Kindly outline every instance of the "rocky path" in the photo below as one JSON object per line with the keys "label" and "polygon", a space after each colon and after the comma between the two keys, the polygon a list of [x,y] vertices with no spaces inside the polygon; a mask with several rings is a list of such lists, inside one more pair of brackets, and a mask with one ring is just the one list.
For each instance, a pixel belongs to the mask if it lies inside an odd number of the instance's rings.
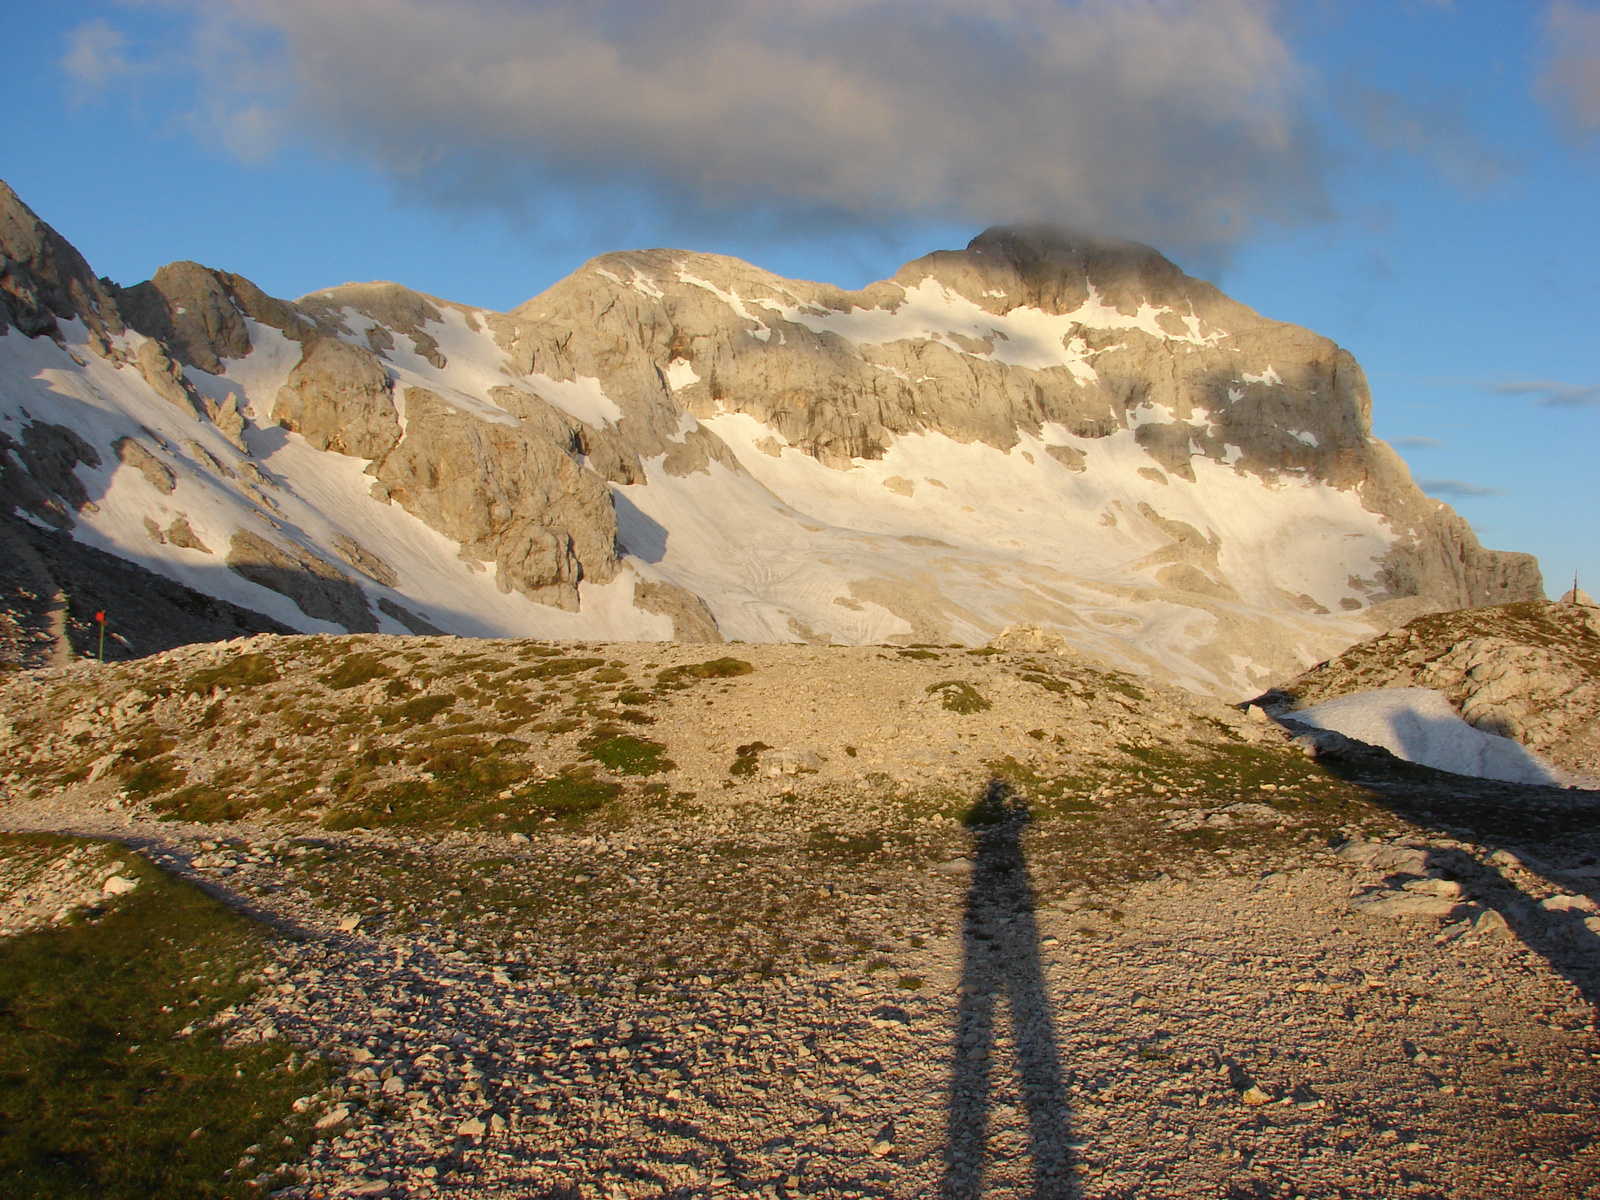
{"label": "rocky path", "polygon": [[[1575,914],[1540,907],[1561,929],[1557,961],[1514,936],[1494,906],[1421,904],[1408,916],[1377,915],[1363,897],[1431,894],[1382,886],[1436,860],[1486,862],[1467,890],[1513,889],[1534,909],[1537,876],[1470,845],[1397,827],[1398,840],[1357,836],[1338,852],[1312,840],[1264,861],[1248,844],[1141,883],[1085,889],[1051,870],[1051,831],[1031,826],[1017,799],[998,792],[986,823],[931,826],[917,863],[826,857],[748,812],[737,837],[720,823],[528,839],[301,834],[261,827],[183,827],[82,810],[72,827],[138,844],[152,860],[252,909],[286,930],[268,984],[248,1007],[223,1016],[231,1039],[290,1038],[345,1065],[340,1083],[302,1101],[330,1133],[295,1179],[260,1180],[285,1196],[1025,1195],[1078,1196],[1586,1196],[1600,1179],[1594,1136],[1600,1048],[1589,1000],[1600,943]],[[20,807],[8,824],[40,824]]]}

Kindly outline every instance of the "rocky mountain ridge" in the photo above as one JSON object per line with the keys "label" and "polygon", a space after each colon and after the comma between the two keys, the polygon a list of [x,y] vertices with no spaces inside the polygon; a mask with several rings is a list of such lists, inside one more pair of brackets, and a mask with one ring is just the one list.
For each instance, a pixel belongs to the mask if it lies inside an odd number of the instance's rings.
{"label": "rocky mountain ridge", "polygon": [[1571,594],[1559,603],[1528,603],[1424,615],[1354,648],[1256,699],[1255,704],[1290,720],[1295,712],[1345,695],[1382,689],[1422,687],[1439,691],[1468,723],[1485,732],[1508,737],[1544,755],[1564,769],[1590,779],[1600,778],[1600,608],[1581,603]]}
{"label": "rocky mountain ridge", "polygon": [[666,249],[605,255],[508,314],[458,305],[390,284],[348,284],[286,303],[228,272],[180,262],[127,289],[95,276],[83,258],[7,189],[1,190],[0,499],[5,509],[215,598],[300,630],[655,639],[980,644],[1017,620],[1049,625],[1096,661],[1226,696],[1252,694],[1417,611],[1535,599],[1542,587],[1531,557],[1483,550],[1459,516],[1417,490],[1397,456],[1370,435],[1370,395],[1355,360],[1324,337],[1261,317],[1142,246],[1021,229],[990,229],[964,250],[931,254],[859,293],[778,277],[733,259]]}

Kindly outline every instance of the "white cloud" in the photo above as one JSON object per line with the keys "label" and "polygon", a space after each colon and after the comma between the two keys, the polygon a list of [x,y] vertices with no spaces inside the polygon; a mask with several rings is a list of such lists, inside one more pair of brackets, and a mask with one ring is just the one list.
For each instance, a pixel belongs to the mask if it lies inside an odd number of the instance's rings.
{"label": "white cloud", "polygon": [[134,72],[127,53],[129,43],[124,34],[101,19],[84,23],[69,33],[66,51],[59,63],[69,80],[74,101],[81,103],[99,96],[109,87]]}
{"label": "white cloud", "polygon": [[1545,19],[1545,38],[1550,55],[1536,82],[1536,94],[1566,129],[1582,138],[1600,134],[1600,10],[1569,0],[1551,0]]}
{"label": "white cloud", "polygon": [[1302,72],[1276,27],[1271,0],[697,0],[645,5],[633,0],[184,0],[214,45],[185,59],[206,76],[204,124],[261,145],[273,131],[364,156],[427,197],[456,204],[536,208],[550,182],[665,198],[683,218],[880,226],[912,220],[1053,221],[1130,235],[1184,250],[1225,249],[1265,224],[1294,222],[1322,212],[1321,152],[1300,110]]}

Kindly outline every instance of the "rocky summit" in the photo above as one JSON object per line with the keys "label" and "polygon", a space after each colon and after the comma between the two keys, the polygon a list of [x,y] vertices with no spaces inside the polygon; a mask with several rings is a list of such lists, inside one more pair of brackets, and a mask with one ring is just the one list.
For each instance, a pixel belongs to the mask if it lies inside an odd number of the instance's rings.
{"label": "rocky summit", "polygon": [[229,272],[182,261],[129,288],[99,278],[76,251],[0,184],[0,487],[12,655],[32,664],[99,635],[92,614],[107,611],[114,657],[250,632],[400,633],[574,639],[979,645],[1019,620],[1050,627],[1099,664],[1229,698],[1247,697],[1420,612],[1541,599],[1540,573],[1531,557],[1485,550],[1449,507],[1423,496],[1391,449],[1371,436],[1369,388],[1356,361],[1324,337],[1260,316],[1141,245],[1025,228],[992,228],[963,250],[930,254],[860,292],[781,278],[734,259],[666,249],[604,255],[510,313],[489,312],[382,283],[349,284],[284,302]]}

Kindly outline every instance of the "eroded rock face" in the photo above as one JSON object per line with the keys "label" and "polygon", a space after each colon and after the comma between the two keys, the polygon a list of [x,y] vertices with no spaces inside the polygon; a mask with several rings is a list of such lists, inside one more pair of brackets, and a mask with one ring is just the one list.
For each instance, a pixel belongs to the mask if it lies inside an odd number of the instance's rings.
{"label": "eroded rock face", "polygon": [[713,615],[701,599],[684,589],[668,583],[641,581],[635,585],[634,598],[636,605],[644,611],[668,616],[673,621],[673,641],[689,643],[720,643],[725,640],[718,629]]}
{"label": "eroded rock face", "polygon": [[606,582],[616,574],[616,514],[603,482],[549,440],[525,436],[515,428],[471,419],[427,389],[409,388],[405,391],[406,437],[378,465],[377,478],[406,510],[461,544],[463,557],[494,564],[502,591],[518,590],[541,602],[576,611],[580,579]]}
{"label": "eroded rock face", "polygon": [[[290,576],[302,611],[355,628],[380,613],[407,628],[548,635],[586,606],[579,585],[610,582],[634,555],[632,601],[598,606],[609,637],[658,636],[668,615],[678,639],[983,642],[1015,622],[1032,622],[1098,660],[1239,697],[1403,615],[1540,596],[1532,558],[1484,550],[1456,514],[1418,491],[1399,458],[1371,437],[1368,383],[1349,354],[1318,334],[1265,319],[1142,245],[1029,228],[993,228],[961,250],[931,254],[858,292],[781,278],[734,259],[666,249],[604,255],[509,314],[490,313],[386,283],[347,284],[284,303],[226,272],[183,261],[128,289],[95,279],[79,255],[8,192],[0,192],[5,324],[98,353],[130,384],[128,421],[94,443],[133,446],[148,432],[182,469],[170,481],[153,459],[133,464],[193,515],[193,540],[218,547],[247,532],[239,564],[277,591]],[[27,511],[60,525],[91,501],[72,472],[87,459],[39,444],[24,470],[20,453],[0,462],[4,488]],[[154,496],[137,555],[189,549]],[[253,422],[281,424],[313,449],[369,461],[352,494],[350,468],[317,463]],[[497,585],[560,612],[499,600],[469,575],[493,563]],[[387,502],[458,545],[448,554],[380,509]],[[251,542],[266,521],[285,532],[273,555]],[[1266,522],[1229,522],[1251,503],[1280,513]],[[304,502],[327,506],[328,526],[291,515]],[[50,408],[43,426],[75,429]],[[146,385],[169,403],[152,415]],[[465,607],[440,607],[441,584]]]}
{"label": "eroded rock face", "polygon": [[80,464],[99,467],[101,460],[97,450],[69,426],[33,421],[22,428],[20,443],[0,430],[0,499],[8,512],[18,508],[61,530],[73,527],[73,514],[93,504],[74,470]]}
{"label": "eroded rock face", "polygon": [[401,438],[400,426],[391,397],[391,380],[373,351],[332,338],[319,338],[306,345],[303,356],[278,393],[271,413],[274,421],[304,437],[315,448],[368,459],[382,458]]}
{"label": "eroded rock face", "polygon": [[297,546],[282,546],[248,530],[239,530],[234,535],[226,561],[229,568],[244,578],[289,597],[307,616],[341,625],[350,633],[377,632],[378,625],[360,588],[335,567]]}
{"label": "eroded rock face", "polygon": [[121,462],[141,473],[150,485],[165,495],[171,495],[175,486],[175,476],[171,469],[134,438],[124,437],[114,442],[112,448]]}
{"label": "eroded rock face", "polygon": [[[1542,595],[1533,557],[1483,550],[1464,521],[1417,490],[1400,458],[1370,436],[1371,397],[1364,374],[1348,352],[1310,331],[1267,320],[1143,246],[1024,229],[993,229],[960,251],[931,254],[859,293],[774,276],[736,260],[671,250],[605,255],[513,312],[497,332],[520,370],[557,378],[595,377],[624,410],[629,439],[641,457],[682,454],[669,431],[683,409],[703,420],[729,410],[750,415],[776,432],[771,453],[787,445],[840,469],[882,456],[898,437],[929,431],[1010,450],[1022,430],[1049,438],[1053,429],[1091,440],[1131,428],[1156,469],[1192,483],[1195,459],[1206,458],[1271,483],[1292,476],[1359,493],[1367,510],[1388,516],[1399,537],[1385,561],[1360,583],[1367,603],[1423,595],[1448,608],[1503,603]],[[1177,588],[1227,597],[1228,585],[1187,570],[1170,572]],[[1082,469],[1081,448],[1047,446],[1070,470]]]}
{"label": "eroded rock face", "polygon": [[30,210],[7,184],[0,182],[0,334],[10,325],[27,337],[60,336],[58,320],[80,317],[102,343],[106,334],[120,333],[124,326],[115,302],[78,251]]}
{"label": "eroded rock face", "polygon": [[215,375],[223,373],[222,359],[246,357],[252,348],[246,317],[276,328],[294,341],[310,329],[287,303],[268,296],[246,278],[183,260],[161,267],[152,279],[118,291],[118,303],[129,325],[149,337],[162,341],[178,361]]}

